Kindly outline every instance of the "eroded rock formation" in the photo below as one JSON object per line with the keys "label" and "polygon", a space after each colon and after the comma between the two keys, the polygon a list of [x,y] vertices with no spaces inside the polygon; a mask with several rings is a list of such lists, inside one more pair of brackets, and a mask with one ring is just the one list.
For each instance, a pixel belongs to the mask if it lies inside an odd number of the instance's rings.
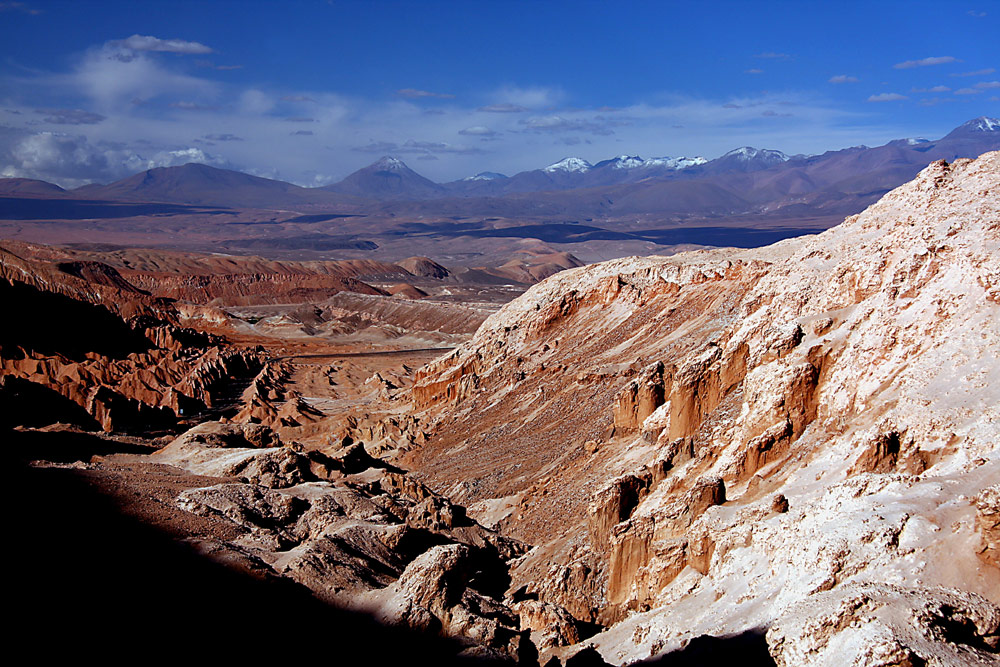
{"label": "eroded rock formation", "polygon": [[[237,538],[200,547],[218,560],[249,559],[260,570],[301,583],[322,599],[372,613],[384,622],[442,634],[463,642],[465,655],[511,660],[531,654],[528,631],[521,631],[518,614],[504,602],[507,562],[523,554],[525,546],[485,528],[466,517],[465,510],[403,473],[368,455],[360,443],[328,454],[296,451],[282,444],[273,431],[260,425],[206,422],[184,433],[149,458],[201,476],[223,478],[220,484],[183,491],[175,500],[179,509],[233,525]],[[569,619],[565,610],[554,609],[550,614]]]}
{"label": "eroded rock formation", "polygon": [[[426,443],[401,459],[434,488],[447,492],[506,533],[538,546],[517,562],[511,577],[542,601],[564,606],[579,619],[615,626],[590,641],[615,665],[668,651],[699,635],[734,635],[769,627],[772,654],[783,664],[944,664],[960,653],[976,665],[996,657],[993,620],[1000,597],[996,553],[995,481],[1000,475],[996,422],[1000,409],[1000,286],[1000,152],[976,159],[933,163],[915,179],[831,231],[749,251],[702,251],[666,258],[631,258],[565,271],[539,284],[486,321],[471,342],[419,371],[412,395],[429,427]],[[871,591],[871,623],[838,611],[854,590]],[[871,655],[849,651],[856,624],[898,643],[873,645]],[[946,610],[903,631],[906,608]],[[914,590],[936,586],[961,592],[920,594]],[[826,639],[802,627],[826,627]],[[949,596],[971,601],[959,610]]]}
{"label": "eroded rock formation", "polygon": [[[20,394],[52,392],[81,407],[83,412],[64,411],[45,423],[65,418],[83,427],[120,432],[168,429],[179,420],[230,403],[232,389],[258,372],[263,362],[263,349],[231,347],[220,337],[181,326],[174,305],[134,287],[112,267],[94,262],[49,262],[24,259],[0,248],[0,291],[10,315],[0,334],[0,376],[20,382]],[[4,381],[5,390],[15,386],[9,381]]]}

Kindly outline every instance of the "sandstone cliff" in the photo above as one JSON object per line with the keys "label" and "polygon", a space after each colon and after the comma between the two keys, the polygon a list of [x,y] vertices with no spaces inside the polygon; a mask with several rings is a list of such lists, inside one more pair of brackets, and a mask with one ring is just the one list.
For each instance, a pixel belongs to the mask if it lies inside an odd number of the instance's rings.
{"label": "sandstone cliff", "polygon": [[934,163],[867,210],[822,234],[748,251],[704,251],[663,258],[629,258],[562,272],[534,287],[487,320],[470,342],[420,371],[411,396],[426,420],[437,420],[424,445],[403,459],[434,488],[468,506],[475,519],[537,546],[514,565],[513,584],[608,629],[591,640],[609,663],[621,664],[680,647],[693,637],[767,630],[770,652],[781,665],[995,664],[1000,626],[1000,574],[996,562],[996,480],[1000,479],[1000,325],[1000,152],[975,159]]}

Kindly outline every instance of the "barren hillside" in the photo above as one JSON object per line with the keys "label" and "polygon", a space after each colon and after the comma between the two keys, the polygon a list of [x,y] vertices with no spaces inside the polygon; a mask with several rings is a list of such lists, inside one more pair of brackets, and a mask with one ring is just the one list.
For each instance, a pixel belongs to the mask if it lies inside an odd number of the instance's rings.
{"label": "barren hillside", "polygon": [[756,250],[697,252],[666,258],[629,258],[563,272],[534,287],[486,321],[470,343],[420,371],[413,393],[416,406],[439,419],[426,444],[402,460],[433,487],[467,506],[478,521],[536,546],[512,567],[513,584],[608,629],[593,640],[605,659],[617,665],[675,649],[692,637],[766,631],[769,650],[779,664],[987,664],[995,660],[1000,623],[996,520],[1000,457],[996,427],[1000,402],[1000,262],[1000,152],[975,159],[936,163],[862,213],[830,231]]}

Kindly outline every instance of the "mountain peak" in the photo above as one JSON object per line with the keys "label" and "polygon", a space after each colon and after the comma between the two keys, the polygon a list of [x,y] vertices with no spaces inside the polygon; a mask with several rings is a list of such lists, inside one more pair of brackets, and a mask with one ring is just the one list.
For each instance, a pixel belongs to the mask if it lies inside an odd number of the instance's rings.
{"label": "mountain peak", "polygon": [[543,171],[548,173],[563,172],[588,172],[593,166],[584,159],[576,157],[567,157],[560,161],[552,164],[544,168]]}
{"label": "mountain peak", "polygon": [[410,169],[403,161],[391,156],[384,156],[372,164],[349,175],[341,181],[321,188],[325,190],[374,199],[388,199],[411,200],[441,196],[444,191],[442,187]]}
{"label": "mountain peak", "polygon": [[965,128],[971,131],[982,132],[1000,132],[1000,119],[984,116],[982,116],[964,123],[961,127]]}
{"label": "mountain peak", "polygon": [[671,157],[667,156],[644,159],[638,156],[621,155],[597,163],[594,168],[608,167],[619,170],[629,170],[658,168],[670,170],[680,170],[692,166],[703,164],[708,161],[702,157],[689,158],[685,157]]}
{"label": "mountain peak", "polygon": [[644,166],[645,162],[641,157],[637,156],[622,155],[613,159],[615,169],[632,169]]}
{"label": "mountain peak", "polygon": [[675,170],[679,170],[694,166],[705,164],[707,162],[706,158],[700,156],[694,157],[674,157],[664,156],[662,157],[654,157],[649,159],[644,162],[644,167],[662,167]]}
{"label": "mountain peak", "polygon": [[771,163],[783,162],[789,160],[788,156],[780,151],[765,149],[758,149],[747,146],[746,146],[729,151],[721,157],[723,158],[731,157],[743,162],[756,161],[761,161]]}
{"label": "mountain peak", "polygon": [[371,165],[370,168],[380,171],[399,171],[409,169],[403,161],[391,156],[384,156]]}
{"label": "mountain peak", "polygon": [[464,178],[463,181],[489,181],[509,178],[506,175],[501,173],[488,171],[480,172],[475,175]]}
{"label": "mountain peak", "polygon": [[985,140],[989,142],[995,141],[1000,135],[1000,119],[986,116],[981,116],[968,121],[957,127],[944,137],[946,139],[970,139]]}

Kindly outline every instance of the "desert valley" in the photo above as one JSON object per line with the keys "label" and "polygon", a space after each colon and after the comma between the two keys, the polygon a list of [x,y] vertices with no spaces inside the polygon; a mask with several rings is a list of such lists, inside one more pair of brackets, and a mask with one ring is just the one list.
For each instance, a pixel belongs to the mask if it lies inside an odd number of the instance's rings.
{"label": "desert valley", "polygon": [[[1000,505],[997,417],[997,245],[1000,241],[1000,151],[938,162],[828,231],[751,249],[707,249],[586,264],[556,242],[499,236],[480,266],[443,265],[425,256],[391,260],[376,249],[345,259],[277,259],[289,251],[278,242],[272,258],[133,246],[125,230],[144,218],[106,219],[92,243],[3,242],[2,396],[8,448],[27,464],[25,483],[46,492],[50,515],[33,519],[56,526],[81,497],[123,523],[151,527],[195,558],[218,564],[259,587],[286,581],[321,603],[376,624],[345,633],[408,628],[455,642],[425,647],[442,658],[576,664],[622,664],[701,651],[747,655],[754,664],[988,664],[997,653]],[[163,546],[87,535],[69,545],[48,535],[48,549],[80,549],[84,563],[135,559],[102,577],[70,567],[79,581],[54,584],[52,594],[88,600],[110,590],[150,614],[170,595],[155,588],[134,601],[128,577],[147,578]],[[78,198],[42,183],[0,181],[17,211],[48,206],[160,206]],[[62,221],[22,219],[5,223],[21,237],[42,240],[84,224],[68,216]],[[983,117],[961,127],[1000,148],[1000,122]],[[622,254],[629,244],[593,239],[571,242],[575,251]],[[214,579],[191,592],[200,605],[233,597]],[[429,234],[429,243],[470,249],[474,241]],[[774,181],[793,169],[783,163],[756,171]],[[202,220],[184,211],[178,224]]]}
{"label": "desert valley", "polygon": [[[93,5],[111,36],[75,44],[79,9],[55,2],[1,4],[8,60],[29,50],[43,20],[63,25],[66,63],[0,74],[0,436],[9,460],[12,636],[19,651],[43,660],[331,661],[344,664],[691,665],[906,667],[1000,665],[1000,128],[990,58],[969,27],[966,52],[905,61],[898,41],[879,42],[822,78],[835,92],[805,93],[809,43],[772,51],[715,43],[716,60],[681,54],[671,95],[650,87],[616,54],[586,70],[616,106],[588,99],[569,30],[550,37],[563,46],[516,69],[517,57],[449,46],[408,49],[381,35],[378,49],[351,50],[389,21],[399,44],[422,10],[457,9],[460,32],[517,40],[563,22],[561,15],[505,22],[500,7],[380,3],[286,10],[341,21],[286,23],[274,6],[232,15],[232,6],[174,6],[149,20],[199,19],[198,41],[122,33],[115,3]],[[223,19],[245,27],[258,12],[276,25],[259,55],[217,30]],[[800,33],[814,18],[777,18],[723,3],[735,17],[710,28],[732,34],[786,20]],[[531,72],[561,61],[568,87],[508,85],[496,72]],[[576,29],[597,39],[611,15],[583,6]],[[336,24],[339,69],[307,53],[332,39],[318,27]],[[396,81],[396,70],[441,74],[425,91]],[[695,31],[701,10],[657,9]],[[650,35],[640,2],[619,25]],[[913,127],[937,127],[933,139],[892,133]],[[988,26],[988,13],[970,9],[956,19]],[[740,79],[743,94],[700,90]],[[878,137],[878,146],[836,143],[861,136]],[[816,35],[817,52],[845,53]],[[496,25],[473,32],[473,14]]]}

